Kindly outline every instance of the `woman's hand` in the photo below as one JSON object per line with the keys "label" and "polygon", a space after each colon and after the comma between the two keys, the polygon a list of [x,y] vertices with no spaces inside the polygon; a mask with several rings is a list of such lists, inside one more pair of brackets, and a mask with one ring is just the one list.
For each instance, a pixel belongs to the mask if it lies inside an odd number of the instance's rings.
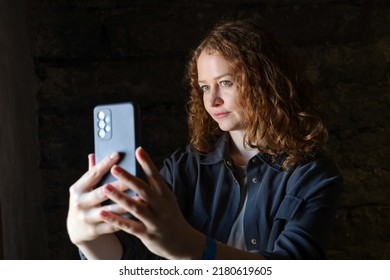
{"label": "woman's hand", "polygon": [[114,153],[111,155],[106,157],[95,166],[95,158],[93,154],[89,155],[89,170],[74,184],[70,188],[69,208],[67,220],[67,225],[68,233],[72,243],[76,245],[80,245],[84,243],[95,239],[104,234],[112,233],[118,230],[114,225],[106,223],[102,221],[100,213],[104,210],[122,214],[125,211],[117,205],[112,205],[102,206],[101,203],[107,199],[102,187],[95,188],[98,183],[101,179],[119,159],[119,153]]}
{"label": "woman's hand", "polygon": [[[182,259],[200,258],[205,240],[204,236],[189,225],[184,218],[178,205],[174,194],[166,184],[148,155],[141,147],[136,150],[136,157],[138,161],[143,169],[146,176],[147,182],[130,174],[116,165],[111,169],[111,173],[119,180],[103,187],[104,194],[138,219],[127,219],[109,210],[104,210],[100,212],[100,216],[106,223],[105,227],[100,223],[99,230],[106,231],[120,229],[129,233],[139,238],[150,251],[162,257],[169,259]],[[127,188],[132,190],[138,195],[131,197],[120,191]]]}

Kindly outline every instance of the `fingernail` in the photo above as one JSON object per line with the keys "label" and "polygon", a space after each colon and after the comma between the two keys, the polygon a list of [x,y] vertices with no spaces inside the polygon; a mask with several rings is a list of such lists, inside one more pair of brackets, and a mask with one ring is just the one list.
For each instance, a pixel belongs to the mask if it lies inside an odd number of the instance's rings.
{"label": "fingernail", "polygon": [[111,158],[109,159],[117,159],[119,157],[119,153],[117,152],[112,153],[109,157]]}
{"label": "fingernail", "polygon": [[105,188],[105,190],[109,192],[113,192],[114,188],[110,185],[106,185]]}
{"label": "fingernail", "polygon": [[113,165],[112,171],[116,174],[121,174],[123,171],[121,167],[117,165],[115,165],[114,167]]}
{"label": "fingernail", "polygon": [[100,213],[103,218],[108,218],[109,217],[109,213],[106,211],[102,210],[101,213]]}

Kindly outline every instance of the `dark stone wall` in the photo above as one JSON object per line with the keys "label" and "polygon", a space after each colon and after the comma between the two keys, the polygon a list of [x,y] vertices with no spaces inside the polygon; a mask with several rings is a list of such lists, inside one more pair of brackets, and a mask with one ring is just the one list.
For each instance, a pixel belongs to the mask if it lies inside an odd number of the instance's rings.
{"label": "dark stone wall", "polygon": [[0,259],[46,259],[48,254],[44,216],[42,209],[42,186],[38,161],[39,157],[38,132],[38,125],[36,111],[36,87],[33,60],[30,53],[29,36],[26,25],[26,6],[24,0],[1,0],[0,5],[0,118],[1,122],[0,135]]}
{"label": "dark stone wall", "polygon": [[222,17],[239,18],[255,17],[261,19],[276,36],[287,43],[295,54],[307,64],[307,71],[324,99],[323,108],[327,111],[330,134],[328,152],[340,168],[345,178],[345,187],[328,249],[329,257],[333,259],[385,259],[390,257],[390,237],[389,140],[390,30],[390,1],[342,1],[322,0],[316,1],[256,0],[162,1],[120,0],[114,1],[92,0],[78,1],[72,0],[30,0],[29,26],[38,88],[36,96],[39,107],[39,135],[41,150],[40,168],[45,188],[44,205],[48,228],[50,257],[54,259],[78,258],[76,248],[70,244],[65,227],[69,187],[87,168],[87,154],[93,151],[92,126],[92,107],[100,103],[130,100],[140,103],[142,115],[142,143],[160,167],[164,157],[187,142],[186,112],[187,90],[183,77],[188,55],[209,28]]}

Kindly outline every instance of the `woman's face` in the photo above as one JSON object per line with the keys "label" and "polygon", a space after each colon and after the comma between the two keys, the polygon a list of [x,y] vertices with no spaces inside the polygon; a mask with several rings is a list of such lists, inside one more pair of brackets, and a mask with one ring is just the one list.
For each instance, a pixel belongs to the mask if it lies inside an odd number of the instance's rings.
{"label": "woman's face", "polygon": [[198,79],[198,83],[203,92],[203,101],[205,108],[208,113],[218,124],[221,130],[226,131],[242,130],[242,113],[243,109],[238,100],[239,96],[237,85],[232,72],[224,58],[217,52],[209,52],[202,51],[197,61]]}

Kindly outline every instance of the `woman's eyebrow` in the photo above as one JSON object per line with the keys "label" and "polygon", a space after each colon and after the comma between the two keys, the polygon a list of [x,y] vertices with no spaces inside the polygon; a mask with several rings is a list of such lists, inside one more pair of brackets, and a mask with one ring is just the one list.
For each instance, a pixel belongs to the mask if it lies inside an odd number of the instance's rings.
{"label": "woman's eyebrow", "polygon": [[[217,80],[223,77],[227,76],[231,76],[233,75],[229,73],[225,73],[223,74],[218,76],[213,79],[216,80]],[[198,80],[198,83],[206,83],[206,81],[202,80]]]}

